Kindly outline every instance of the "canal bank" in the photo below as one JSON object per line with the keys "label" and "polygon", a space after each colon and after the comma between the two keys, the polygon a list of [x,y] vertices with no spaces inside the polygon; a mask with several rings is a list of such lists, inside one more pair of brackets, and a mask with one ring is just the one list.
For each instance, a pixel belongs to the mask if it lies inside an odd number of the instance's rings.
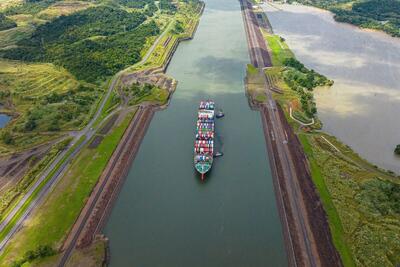
{"label": "canal bank", "polygon": [[[164,111],[156,113],[114,208],[105,231],[110,240],[111,266],[245,266],[286,265],[281,228],[277,213],[271,176],[266,157],[264,138],[258,113],[249,109],[243,87],[243,80],[248,57],[243,26],[238,1],[206,1],[206,8],[194,40],[180,45],[170,64],[167,74],[177,79],[179,83],[169,107]],[[217,159],[205,183],[200,183],[193,167],[192,154],[196,111],[199,100],[212,97],[227,115],[217,123],[217,130],[222,139],[225,157]]]}

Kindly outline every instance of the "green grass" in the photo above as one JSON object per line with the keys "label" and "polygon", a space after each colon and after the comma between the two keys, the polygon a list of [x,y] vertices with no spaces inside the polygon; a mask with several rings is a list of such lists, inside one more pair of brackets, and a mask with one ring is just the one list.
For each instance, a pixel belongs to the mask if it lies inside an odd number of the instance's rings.
{"label": "green grass", "polygon": [[0,257],[0,266],[8,266],[12,261],[17,260],[27,251],[35,249],[39,245],[47,244],[56,248],[60,246],[61,242],[74,222],[94,186],[121,138],[134,113],[130,113],[121,124],[116,127],[107,135],[96,149],[92,149],[84,148],[72,163],[64,177],[56,186],[43,203],[26,223],[26,226],[20,231],[16,235],[6,248],[4,252]]}
{"label": "green grass", "polygon": [[276,35],[273,35],[263,32],[264,38],[267,40],[269,48],[271,49],[272,55],[272,60],[273,66],[283,66],[283,63],[285,59],[289,58],[294,57],[294,55],[286,43],[282,40],[280,36]]}
{"label": "green grass", "polygon": [[138,97],[133,96],[133,97],[129,102],[130,105],[134,105],[145,102],[151,102],[155,104],[159,104],[162,105],[166,103],[168,99],[169,94],[167,90],[156,87],[153,87],[150,92],[145,94],[145,95]]}
{"label": "green grass", "polygon": [[341,221],[336,209],[329,191],[326,185],[317,162],[315,158],[313,153],[313,149],[308,140],[307,135],[303,134],[299,134],[298,136],[309,161],[311,173],[313,181],[316,186],[323,204],[325,210],[327,214],[334,244],[340,255],[343,262],[344,266],[355,266],[351,251],[347,245],[344,235],[344,233]]}
{"label": "green grass", "polygon": [[[197,12],[200,10],[200,5],[193,5],[180,2],[180,7],[174,17],[169,17],[161,16],[160,19],[162,21],[162,25],[167,25],[164,30],[168,32],[161,38],[150,55],[147,61],[142,64],[136,64],[126,70],[126,72],[138,71],[150,68],[158,68],[163,66],[170,55],[173,49],[181,38],[187,38],[192,36],[194,32],[195,27],[201,15]],[[173,27],[178,19],[182,23],[184,30],[181,34],[173,34]],[[150,47],[147,43],[142,52],[142,55],[144,55]],[[168,43],[165,47],[164,45],[169,37],[170,39]]]}
{"label": "green grass", "polygon": [[9,90],[18,97],[31,98],[38,98],[52,93],[53,92],[62,93],[78,88],[79,83],[75,78],[64,69],[60,67],[56,67],[52,64],[44,63],[35,63],[31,64],[14,61],[4,61],[0,61],[0,86],[4,87]]}
{"label": "green grass", "polygon": [[251,64],[247,64],[247,74],[250,75],[258,75],[259,72],[257,68]]}
{"label": "green grass", "polygon": [[264,94],[258,94],[255,98],[256,101],[260,103],[264,103],[267,99],[267,96]]}
{"label": "green grass", "polygon": [[260,103],[264,103],[267,99],[267,97],[265,93],[264,80],[262,76],[257,68],[250,64],[247,64],[246,75],[246,86],[247,92],[252,101]]}
{"label": "green grass", "polygon": [[297,110],[292,112],[292,116],[298,120],[306,124],[311,122],[313,121],[309,119],[304,113],[299,111],[300,110]]}

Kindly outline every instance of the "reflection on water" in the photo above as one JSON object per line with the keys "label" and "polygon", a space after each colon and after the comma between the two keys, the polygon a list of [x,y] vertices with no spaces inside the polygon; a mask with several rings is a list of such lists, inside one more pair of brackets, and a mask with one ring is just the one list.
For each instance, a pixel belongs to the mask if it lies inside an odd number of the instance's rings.
{"label": "reflection on water", "polygon": [[268,6],[264,6],[275,32],[285,38],[288,44],[300,60],[307,66],[316,70],[334,80],[336,84],[329,90],[319,90],[315,93],[320,118],[324,124],[324,130],[336,136],[351,147],[363,157],[384,168],[393,170],[400,173],[400,159],[393,154],[394,146],[400,143],[400,125],[399,121],[400,107],[400,39],[390,37],[383,33],[359,29],[353,26],[335,22],[331,13],[314,8],[295,5],[276,5],[279,9]]}

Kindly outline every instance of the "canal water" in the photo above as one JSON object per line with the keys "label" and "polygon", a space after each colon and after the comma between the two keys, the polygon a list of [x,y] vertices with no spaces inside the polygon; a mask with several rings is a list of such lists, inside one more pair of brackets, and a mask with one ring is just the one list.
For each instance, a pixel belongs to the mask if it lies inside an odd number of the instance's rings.
{"label": "canal water", "polygon": [[331,89],[317,90],[315,94],[319,115],[324,124],[324,130],[336,136],[346,144],[350,146],[364,158],[381,167],[395,171],[400,174],[400,157],[396,157],[393,152],[396,145],[400,143],[400,125],[399,121],[400,105],[400,38],[392,38],[384,33],[367,30],[362,30],[354,26],[335,22],[331,13],[314,8],[297,5],[282,5],[274,4],[274,8],[268,4],[264,6],[273,28],[276,33],[284,37],[298,59],[308,66],[336,81]]}
{"label": "canal water", "polygon": [[[168,109],[156,113],[134,162],[105,229],[106,236],[110,238],[111,266],[175,266],[207,267],[236,266],[287,266],[281,226],[278,215],[259,112],[250,111],[244,91],[243,82],[246,65],[249,61],[246,40],[239,3],[235,0],[206,0],[206,7],[194,39],[180,44],[166,73],[180,81]],[[213,98],[227,116],[217,121],[216,128],[222,141],[224,156],[216,159],[206,181],[202,183],[193,167],[193,149],[196,114],[199,100]]]}

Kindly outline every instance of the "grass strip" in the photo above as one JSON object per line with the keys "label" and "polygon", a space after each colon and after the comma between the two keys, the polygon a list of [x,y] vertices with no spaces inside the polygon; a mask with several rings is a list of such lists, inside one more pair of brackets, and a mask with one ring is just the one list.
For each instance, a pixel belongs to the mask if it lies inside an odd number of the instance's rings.
{"label": "grass strip", "polygon": [[272,60],[273,66],[283,66],[283,63],[285,59],[290,58],[294,58],[294,54],[293,53],[288,46],[280,36],[276,35],[274,35],[263,32],[264,37],[268,43],[269,48],[271,49],[272,55]]}

